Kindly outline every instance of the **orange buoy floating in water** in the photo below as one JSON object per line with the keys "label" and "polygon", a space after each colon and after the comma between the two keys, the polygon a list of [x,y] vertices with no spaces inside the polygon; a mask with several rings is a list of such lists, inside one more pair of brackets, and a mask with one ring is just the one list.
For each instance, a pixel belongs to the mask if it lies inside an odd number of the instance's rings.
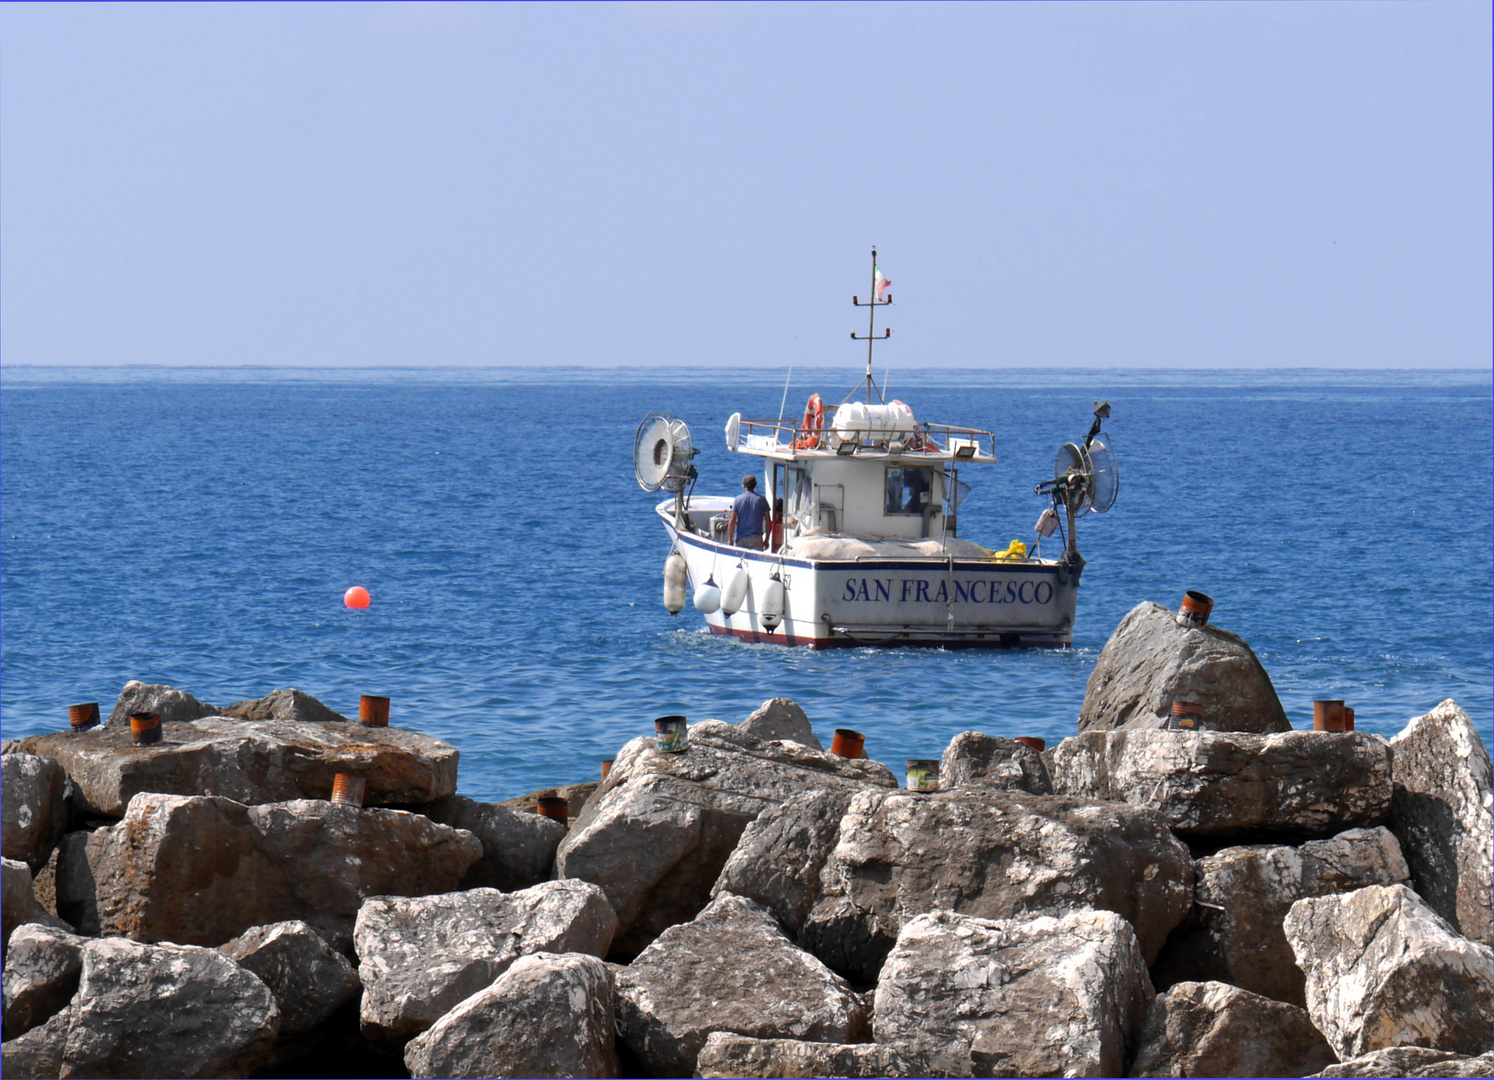
{"label": "orange buoy floating in water", "polygon": [[369,607],[371,600],[370,595],[367,590],[360,586],[355,586],[348,589],[344,596],[344,603],[346,607],[356,609],[365,609]]}

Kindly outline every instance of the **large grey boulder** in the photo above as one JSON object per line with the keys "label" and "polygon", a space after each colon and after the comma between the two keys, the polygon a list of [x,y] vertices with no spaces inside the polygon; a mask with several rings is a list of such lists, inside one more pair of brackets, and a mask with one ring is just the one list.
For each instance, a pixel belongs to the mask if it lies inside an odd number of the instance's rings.
{"label": "large grey boulder", "polygon": [[218,948],[220,952],[260,978],[273,994],[281,1017],[280,1036],[283,1040],[306,1034],[325,1021],[339,1006],[357,996],[362,986],[356,971],[346,958],[333,950],[311,927],[297,919],[254,927]]}
{"label": "large grey boulder", "polygon": [[0,941],[0,956],[8,946],[9,938],[17,927],[32,920],[33,914],[37,907],[32,886],[32,878],[29,866],[22,861],[5,858],[0,861],[0,933],[4,934]]}
{"label": "large grey boulder", "polygon": [[860,1001],[847,984],[811,955],[794,946],[762,906],[730,894],[718,896],[689,923],[668,928],[628,966],[616,969],[618,1036],[655,1077],[686,1077],[694,1075],[697,1057],[711,1031],[723,1031],[763,1038],[791,1038],[822,1042],[852,1042],[862,1035],[866,1020]]}
{"label": "large grey boulder", "polygon": [[1239,636],[1211,624],[1199,630],[1177,625],[1174,612],[1153,602],[1141,602],[1124,617],[1105,646],[1088,681],[1078,725],[1081,732],[1164,727],[1174,699],[1203,704],[1206,724],[1211,730],[1266,733],[1292,730],[1268,674],[1250,647]]}
{"label": "large grey boulder", "polygon": [[1219,982],[1182,982],[1155,998],[1144,1022],[1130,1077],[1303,1077],[1338,1060],[1304,1009]]}
{"label": "large grey boulder", "polygon": [[765,810],[746,828],[713,887],[712,897],[728,892],[751,899],[764,906],[791,936],[797,937],[808,914],[820,896],[821,872],[838,840],[841,822],[852,798],[852,791],[842,789],[830,791],[812,791],[805,797]]}
{"label": "large grey boulder", "polygon": [[1348,830],[1330,839],[1309,842],[1297,847],[1260,845],[1231,847],[1196,861],[1195,904],[1183,924],[1174,930],[1151,972],[1158,988],[1185,981],[1220,981],[1293,1005],[1306,1006],[1305,979],[1294,959],[1282,926],[1296,900],[1353,891],[1368,885],[1408,884],[1408,872],[1396,839],[1386,828]]}
{"label": "large grey boulder", "polygon": [[360,902],[373,895],[419,896],[452,890],[482,851],[472,834],[442,826],[418,814],[307,800],[248,806],[223,798],[144,794],[133,797],[123,822],[91,833],[85,847],[89,881],[80,873],[58,874],[59,907],[86,907],[87,899],[64,894],[64,889],[92,885],[101,933],[137,939],[217,946],[260,924],[300,919],[341,952],[349,951]]}
{"label": "large grey boulder", "polygon": [[1307,838],[1332,835],[1345,829],[1383,824],[1389,814],[1391,794],[1390,753],[1385,741],[1361,732],[1338,733],[1292,732],[1270,735],[1234,733],[1127,730],[1087,732],[1065,740],[1052,751],[1051,774],[1058,793],[1121,801],[1158,810],[1177,832],[1196,838]]}
{"label": "large grey boulder", "polygon": [[316,723],[350,723],[349,719],[329,708],[312,696],[294,688],[284,688],[272,692],[261,698],[237,702],[221,710],[221,715],[247,720],[260,721],[271,720]]}
{"label": "large grey boulder", "polygon": [[896,1047],[873,1043],[843,1044],[782,1039],[762,1039],[715,1031],[707,1039],[697,1058],[697,1075],[703,1078],[876,1078],[922,1078],[969,1074],[952,1074],[935,1069],[927,1056]]}
{"label": "large grey boulder", "polygon": [[71,1002],[44,1024],[4,1044],[3,1072],[6,1077],[246,1077],[266,1061],[280,1023],[274,997],[259,979],[213,949],[182,945],[141,943],[113,938],[88,940],[82,947],[82,971],[78,989]]}
{"label": "large grey boulder", "polygon": [[904,926],[876,984],[874,1028],[877,1041],[923,1054],[938,1069],[950,1075],[999,1076],[1121,1076],[1154,993],[1135,936],[1128,921],[1108,911],[1082,911],[1055,918],[988,920],[943,911],[915,917]]}
{"label": "large grey boulder", "polygon": [[19,926],[12,935],[4,966],[3,979],[3,1026],[5,1039],[14,1038],[42,1024],[67,1006],[77,989],[82,971],[82,949],[89,939],[41,924],[31,923]]}
{"label": "large grey boulder", "polygon": [[5,858],[26,862],[34,873],[44,866],[66,827],[68,814],[65,796],[66,776],[61,766],[53,759],[20,752],[14,752],[0,756],[0,847]]}
{"label": "large grey boulder", "polygon": [[615,997],[612,979],[605,964],[594,956],[574,953],[558,954],[547,952],[521,957],[488,987],[467,998],[405,1047],[405,1063],[416,1080],[553,1077],[602,1078],[620,1075],[614,1041]]}
{"label": "large grey boulder", "polygon": [[1413,1077],[1494,1077],[1494,1054],[1488,1053],[1472,1057],[1421,1047],[1406,1046],[1383,1049],[1326,1067],[1313,1077],[1381,1077],[1390,1078]]}
{"label": "large grey boulder", "polygon": [[810,723],[804,711],[791,699],[778,697],[767,700],[746,718],[734,725],[741,731],[763,741],[791,740],[819,751],[824,747],[814,734]]}
{"label": "large grey boulder", "polygon": [[3,956],[13,932],[24,924],[39,923],[61,929],[72,929],[60,920],[48,914],[36,901],[30,868],[26,863],[6,858],[0,868],[0,896],[4,896],[0,909],[0,934],[0,956]]}
{"label": "large grey boulder", "polygon": [[129,735],[129,716],[137,714],[159,714],[162,724],[191,721],[216,714],[216,708],[197,699],[190,693],[162,684],[147,684],[133,679],[123,687],[114,707],[105,722],[106,727],[122,728],[125,734]]}
{"label": "large grey boulder", "polygon": [[251,805],[307,798],[330,799],[335,774],[350,773],[366,779],[366,804],[425,803],[455,793],[459,753],[453,746],[428,736],[398,728],[297,721],[250,721],[214,716],[193,721],[163,723],[163,742],[152,746],[134,746],[127,725],[96,728],[80,734],[64,733],[26,738],[21,744],[25,751],[56,758],[72,781],[78,809],[88,814],[121,818],[131,798],[140,793],[216,796]]}
{"label": "large grey boulder", "polygon": [[1342,1060],[1395,1045],[1420,1046],[1466,1054],[1480,1054],[1494,1047],[1494,951],[1460,936],[1407,886],[1371,886],[1338,896],[1303,899],[1294,904],[1285,922],[1285,930],[1298,964],[1306,974],[1307,1011]]}
{"label": "large grey boulder", "polygon": [[872,980],[908,919],[941,909],[994,920],[1095,908],[1116,912],[1134,925],[1145,958],[1154,959],[1172,929],[1182,920],[1193,903],[1193,863],[1188,851],[1155,812],[1117,804],[979,788],[926,795],[907,792],[869,792],[855,796],[841,825],[839,839],[822,872],[822,894],[802,927],[799,940],[835,970]]}
{"label": "large grey boulder", "polygon": [[486,803],[459,796],[413,808],[441,824],[472,832],[482,844],[483,855],[468,871],[461,884],[462,889],[488,887],[508,891],[520,890],[549,879],[552,875],[555,853],[567,830],[561,823],[533,812],[526,813],[503,804]]}
{"label": "large grey boulder", "polygon": [[957,734],[943,753],[940,768],[940,788],[945,789],[972,785],[1044,795],[1054,793],[1046,765],[1038,752],[1014,739],[990,736],[974,731]]}
{"label": "large grey boulder", "polygon": [[883,764],[864,759],[846,760],[791,741],[765,742],[720,721],[705,721],[689,728],[689,750],[678,754],[660,752],[653,739],[637,738],[623,747],[608,777],[575,821],[557,853],[557,875],[595,882],[603,888],[620,921],[614,951],[621,956],[633,956],[666,927],[691,919],[708,902],[711,888],[747,826],[763,811],[806,796],[811,790],[850,791],[897,787],[897,780]]}
{"label": "large grey boulder", "polygon": [[399,1044],[426,1030],[460,1002],[488,986],[522,956],[542,952],[606,955],[617,921],[599,887],[579,881],[551,881],[509,894],[486,888],[418,898],[377,897],[366,900],[359,910],[354,938],[364,990],[359,1017],[364,1034],[382,1043]]}
{"label": "large grey boulder", "polygon": [[1491,763],[1489,753],[1469,716],[1450,699],[1412,722],[1390,742],[1394,791],[1390,826],[1401,841],[1415,888],[1427,903],[1465,936],[1485,944],[1494,944],[1491,928],[1491,897],[1494,893],[1490,856],[1494,849],[1494,826],[1491,822]]}

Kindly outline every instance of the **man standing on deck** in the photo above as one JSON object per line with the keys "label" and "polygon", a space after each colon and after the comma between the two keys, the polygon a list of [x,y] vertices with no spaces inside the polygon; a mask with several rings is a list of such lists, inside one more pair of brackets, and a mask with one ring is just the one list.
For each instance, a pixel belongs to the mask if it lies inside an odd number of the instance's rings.
{"label": "man standing on deck", "polygon": [[767,500],[756,492],[757,478],[752,475],[746,475],[741,482],[745,491],[734,500],[727,530],[729,543],[751,550],[764,550],[764,530],[768,509]]}

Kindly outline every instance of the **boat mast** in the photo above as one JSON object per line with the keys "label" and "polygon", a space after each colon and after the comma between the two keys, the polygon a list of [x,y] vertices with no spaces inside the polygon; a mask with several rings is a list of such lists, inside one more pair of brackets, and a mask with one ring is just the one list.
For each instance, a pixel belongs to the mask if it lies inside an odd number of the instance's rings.
{"label": "boat mast", "polygon": [[865,340],[868,346],[866,374],[848,396],[846,402],[864,385],[866,386],[866,399],[868,404],[873,403],[872,395],[875,391],[878,403],[884,400],[881,391],[875,384],[873,372],[873,348],[875,340],[885,340],[891,336],[891,328],[884,328],[884,333],[879,338],[874,334],[875,312],[878,307],[891,306],[892,298],[889,292],[885,300],[877,299],[877,279],[878,275],[876,247],[871,249],[872,265],[871,291],[869,302],[861,302],[858,296],[853,296],[853,306],[869,308],[868,335],[859,335],[852,330],[851,335],[852,340]]}

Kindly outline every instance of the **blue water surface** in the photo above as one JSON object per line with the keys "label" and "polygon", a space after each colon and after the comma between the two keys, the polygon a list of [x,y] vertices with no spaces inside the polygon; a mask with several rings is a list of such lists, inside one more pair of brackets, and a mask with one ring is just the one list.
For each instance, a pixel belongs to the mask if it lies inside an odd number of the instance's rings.
{"label": "blue water surface", "polygon": [[[961,536],[995,547],[1027,538],[1043,503],[1030,488],[1050,474],[1058,443],[1083,436],[1094,400],[1109,399],[1123,484],[1113,512],[1081,523],[1085,572],[1073,649],[1065,651],[793,650],[713,638],[692,608],[672,619],[659,603],[666,538],[629,465],[636,423],[651,409],[686,418],[702,448],[700,493],[735,494],[745,460],[726,454],[720,433],[727,414],[778,416],[785,371],[489,370],[333,371],[5,368],[0,378],[0,722],[7,737],[66,728],[68,704],[98,699],[107,711],[126,680],[170,683],[219,706],[293,685],[352,715],[360,692],[391,695],[393,722],[438,736],[461,748],[460,790],[486,800],[596,776],[598,763],[664,713],[737,720],[770,695],[796,698],[826,742],[835,725],[863,730],[873,758],[935,757],[959,730],[1059,738],[1073,733],[1087,678],[1114,625],[1141,599],[1175,606],[1187,587],[1215,596],[1214,622],[1244,636],[1260,655],[1294,724],[1308,727],[1313,698],[1344,697],[1357,709],[1359,727],[1387,735],[1449,696],[1469,711],[1490,743],[1494,656],[1494,432],[1490,372],[895,371],[890,389],[922,418],[994,429],[1000,464],[961,470],[976,492],[961,511]],[[795,417],[811,389],[840,401],[856,374],[796,371],[786,410]],[[368,611],[344,609],[342,593],[356,583],[373,593]]]}

